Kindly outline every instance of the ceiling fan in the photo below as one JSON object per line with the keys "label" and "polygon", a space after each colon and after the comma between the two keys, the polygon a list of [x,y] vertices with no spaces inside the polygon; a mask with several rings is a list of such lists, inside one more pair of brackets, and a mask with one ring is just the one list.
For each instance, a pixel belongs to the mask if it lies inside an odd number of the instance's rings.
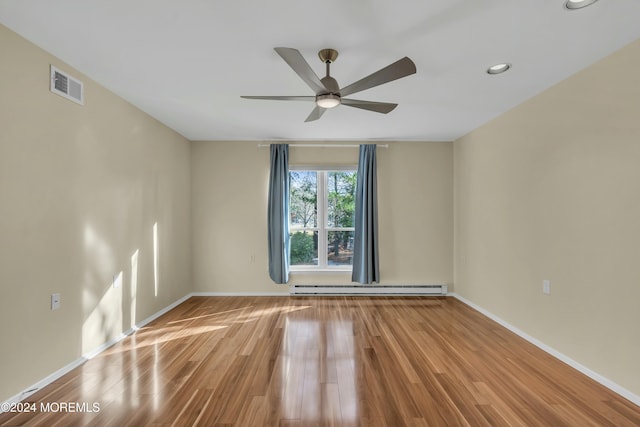
{"label": "ceiling fan", "polygon": [[407,56],[341,89],[336,80],[330,76],[330,64],[336,60],[338,53],[335,49],[323,49],[318,52],[319,59],[326,64],[326,76],[321,79],[318,77],[298,50],[284,47],[273,48],[284,60],[307,84],[314,92],[316,96],[241,96],[241,98],[252,99],[296,101],[315,101],[316,106],[304,122],[317,121],[327,109],[337,107],[339,104],[385,114],[393,110],[399,104],[367,101],[344,98],[349,95],[416,73],[416,66]]}

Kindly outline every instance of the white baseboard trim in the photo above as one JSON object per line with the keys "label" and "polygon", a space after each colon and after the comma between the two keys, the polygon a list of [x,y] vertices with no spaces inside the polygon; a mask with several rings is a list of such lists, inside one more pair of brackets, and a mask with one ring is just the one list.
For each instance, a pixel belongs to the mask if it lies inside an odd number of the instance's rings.
{"label": "white baseboard trim", "polygon": [[145,326],[149,323],[173,309],[187,300],[191,297],[191,294],[187,294],[169,305],[150,316],[140,322],[136,324],[135,331]]}
{"label": "white baseboard trim", "polygon": [[67,373],[80,366],[88,360],[83,357],[81,357],[72,362],[27,388],[21,392],[0,403],[0,414],[6,411],[2,410],[25,399],[40,389],[52,383]]}
{"label": "white baseboard trim", "polygon": [[219,297],[220,296],[290,296],[290,291],[289,293],[288,287],[286,292],[193,292],[189,294],[189,297],[194,296]]}
{"label": "white baseboard trim", "polygon": [[157,318],[166,313],[191,297],[190,293],[138,323],[134,327],[129,329],[118,336],[101,345],[94,349],[87,352],[77,359],[17,394],[13,396],[4,402],[0,402],[0,413],[4,412],[1,408],[5,408],[9,405],[17,403],[25,399],[42,388],[52,383],[61,377],[99,354]]}
{"label": "white baseboard trim", "polygon": [[122,333],[118,336],[108,341],[96,348],[85,353],[82,357],[83,361],[89,360],[95,357],[110,347],[121,341],[121,340],[130,335],[138,328],[131,328],[126,331]]}
{"label": "white baseboard trim", "polygon": [[601,375],[542,342],[481,307],[461,296],[455,293],[447,294],[457,299],[476,310],[497,323],[531,343],[544,351],[582,373],[616,393],[637,405],[640,406],[640,397],[616,383]]}

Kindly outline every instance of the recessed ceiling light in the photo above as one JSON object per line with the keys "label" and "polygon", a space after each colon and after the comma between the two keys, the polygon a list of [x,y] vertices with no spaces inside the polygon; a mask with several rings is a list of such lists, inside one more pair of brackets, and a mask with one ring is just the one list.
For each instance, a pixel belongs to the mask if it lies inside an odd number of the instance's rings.
{"label": "recessed ceiling light", "polygon": [[564,5],[566,9],[570,10],[574,10],[583,8],[588,6],[596,2],[598,0],[566,0]]}
{"label": "recessed ceiling light", "polygon": [[508,63],[500,63],[492,66],[487,69],[487,73],[492,75],[499,74],[503,73],[511,68],[511,65]]}

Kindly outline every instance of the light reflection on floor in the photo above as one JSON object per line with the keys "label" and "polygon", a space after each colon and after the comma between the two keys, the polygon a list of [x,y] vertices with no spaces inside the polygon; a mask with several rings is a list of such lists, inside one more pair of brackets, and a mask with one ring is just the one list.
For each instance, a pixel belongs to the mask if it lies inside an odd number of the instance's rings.
{"label": "light reflection on floor", "polygon": [[304,320],[286,317],[283,337],[281,374],[282,378],[281,408],[283,419],[299,419],[305,421],[336,420],[340,419],[346,422],[355,422],[357,418],[357,391],[355,369],[353,324],[351,320],[323,322],[315,320]]}

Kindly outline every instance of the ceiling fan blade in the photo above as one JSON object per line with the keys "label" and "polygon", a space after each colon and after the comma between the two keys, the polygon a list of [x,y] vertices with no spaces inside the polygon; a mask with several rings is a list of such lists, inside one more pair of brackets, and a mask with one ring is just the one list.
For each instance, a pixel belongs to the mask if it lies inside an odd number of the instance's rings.
{"label": "ceiling fan blade", "polygon": [[292,48],[280,47],[273,48],[287,63],[311,88],[317,94],[328,92],[328,90],[324,85],[298,50]]}
{"label": "ceiling fan blade", "polygon": [[326,109],[318,106],[316,106],[309,115],[306,119],[305,122],[309,122],[317,120],[323,115]]}
{"label": "ceiling fan blade", "polygon": [[409,75],[416,73],[416,67],[412,60],[407,57],[405,57],[363,78],[340,90],[340,95],[345,96],[371,88]]}
{"label": "ceiling fan blade", "polygon": [[248,99],[274,100],[297,101],[315,101],[315,96],[241,96],[241,98]]}
{"label": "ceiling fan blade", "polygon": [[341,101],[342,105],[353,107],[376,112],[386,114],[390,112],[397,107],[398,104],[392,103],[375,102],[358,100],[350,99],[344,99],[344,97]]}

